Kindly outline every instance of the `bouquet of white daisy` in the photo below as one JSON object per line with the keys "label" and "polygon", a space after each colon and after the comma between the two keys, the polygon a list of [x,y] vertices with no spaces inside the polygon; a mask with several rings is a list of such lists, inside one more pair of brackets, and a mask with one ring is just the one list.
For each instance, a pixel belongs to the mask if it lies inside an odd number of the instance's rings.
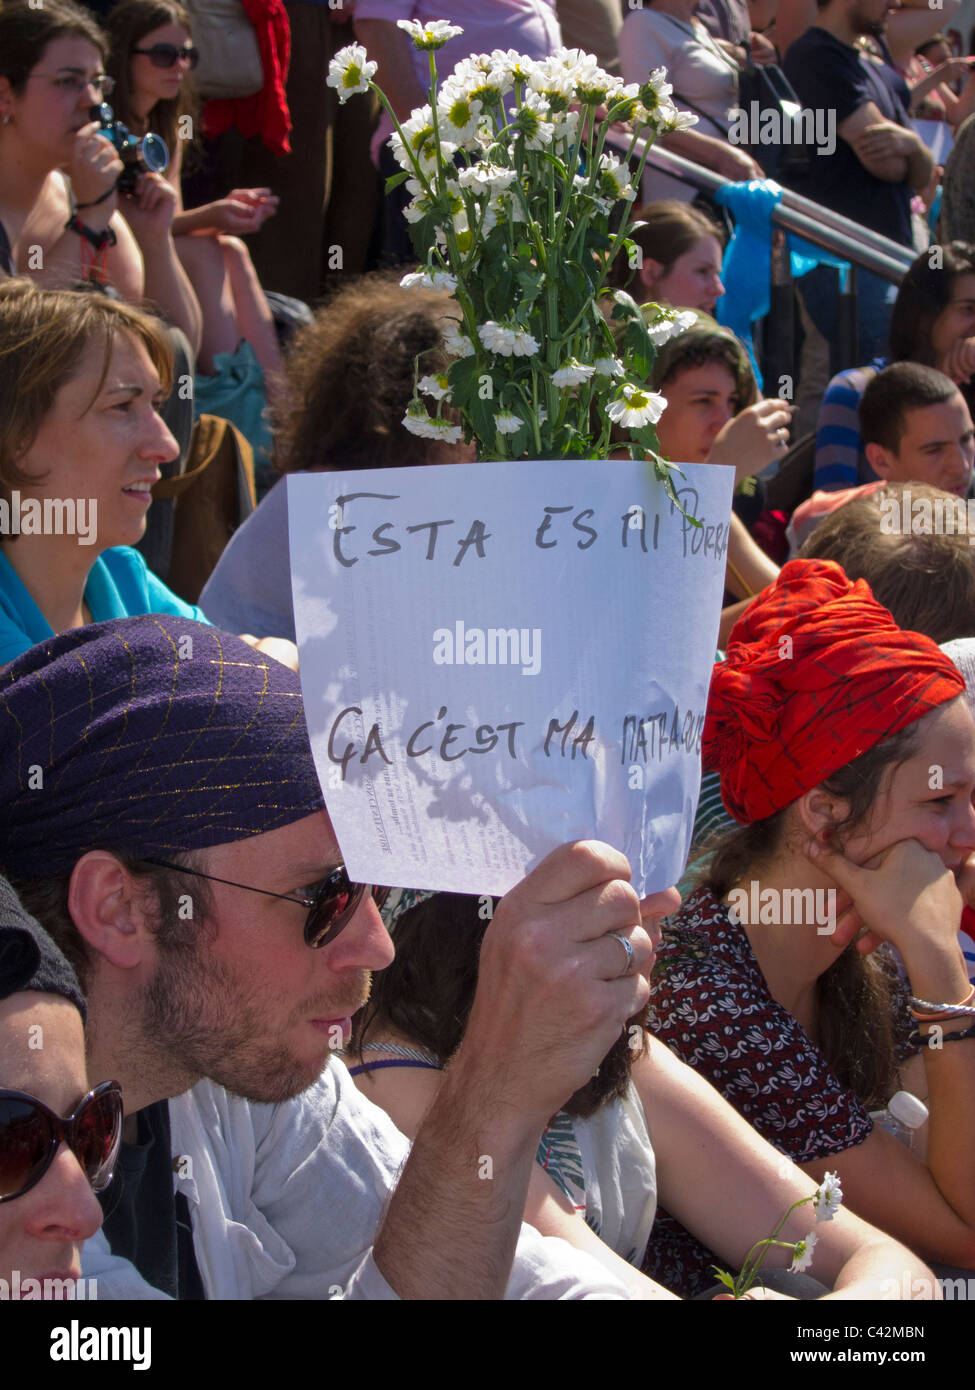
{"label": "bouquet of white daisy", "polygon": [[[501,50],[465,58],[440,85],[434,52],[462,30],[446,22],[399,21],[429,58],[429,102],[401,124],[373,78],[377,67],[360,45],[350,45],[333,58],[328,79],[342,99],[374,89],[395,123],[391,145],[402,172],[386,182],[387,193],[404,181],[411,198],[405,212],[423,269],[404,278],[403,285],[445,288],[457,307],[444,338],[450,367],[445,375],[420,375],[404,424],[413,433],[448,442],[475,439],[480,459],[607,457],[613,428],[635,458],[648,455],[670,491],[670,466],[659,459],[655,424],[667,402],[646,387],[657,346],[694,318],[663,307],[649,321],[628,293],[615,292],[611,328],[599,307],[613,259],[625,254],[635,266],[636,246],[626,235],[647,151],[631,175],[630,162],[639,140],[691,125],[696,118],[676,111],[662,68],[641,85],[625,85],[580,50],[563,50],[541,62]],[[624,125],[629,148],[623,159],[606,149],[609,127]],[[462,429],[443,413],[448,403],[464,423]]]}

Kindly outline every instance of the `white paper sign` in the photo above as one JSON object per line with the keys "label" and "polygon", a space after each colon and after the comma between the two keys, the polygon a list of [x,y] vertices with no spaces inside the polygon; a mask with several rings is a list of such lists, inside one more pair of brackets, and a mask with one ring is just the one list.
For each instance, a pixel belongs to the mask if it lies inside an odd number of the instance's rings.
{"label": "white paper sign", "polygon": [[685,465],[686,483],[677,480],[684,508],[705,524],[695,528],[672,505],[644,462],[536,461],[290,475],[288,481],[292,575],[301,676],[312,746],[329,811],[350,875],[360,882],[481,894],[503,894],[554,848],[567,841],[597,837],[626,853],[641,894],[678,880],[689,848],[699,788],[701,735],[723,592],[733,473],[725,467]]}

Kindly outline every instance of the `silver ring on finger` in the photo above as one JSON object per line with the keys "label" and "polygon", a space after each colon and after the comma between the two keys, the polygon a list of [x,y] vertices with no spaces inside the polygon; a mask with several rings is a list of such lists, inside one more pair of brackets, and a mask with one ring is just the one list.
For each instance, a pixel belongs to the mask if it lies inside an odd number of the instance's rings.
{"label": "silver ring on finger", "polygon": [[622,978],[628,976],[631,972],[635,963],[635,954],[632,946],[629,940],[618,932],[611,932],[607,934],[616,939],[625,952],[625,963],[622,969],[616,978]]}

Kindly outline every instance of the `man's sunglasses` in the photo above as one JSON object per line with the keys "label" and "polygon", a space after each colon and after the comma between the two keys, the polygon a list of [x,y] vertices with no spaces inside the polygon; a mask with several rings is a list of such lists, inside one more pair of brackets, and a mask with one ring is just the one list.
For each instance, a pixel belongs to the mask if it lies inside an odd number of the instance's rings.
{"label": "man's sunglasses", "polygon": [[118,1081],[106,1081],[87,1094],[72,1115],[62,1118],[34,1097],[18,1091],[0,1090],[0,1203],[11,1201],[23,1195],[40,1182],[50,1167],[62,1142],[66,1143],[84,1171],[94,1191],[103,1191],[111,1181],[120,1143],[123,1114],[122,1091]]}
{"label": "man's sunglasses", "polygon": [[155,67],[162,69],[172,68],[181,59],[187,61],[191,69],[196,68],[200,56],[199,51],[195,46],[187,45],[180,48],[170,44],[160,43],[148,48],[132,48],[131,53],[147,56]]}
{"label": "man's sunglasses", "polygon": [[[305,894],[285,895],[224,879],[157,858],[143,858],[141,862],[305,906],[308,914],[304,926],[304,939],[309,948],[318,949],[332,942],[351,920],[359,906],[368,886],[350,881],[345,866],[340,864],[318,883],[310,886]],[[371,886],[371,893],[378,909],[382,908],[391,890],[387,887]]]}

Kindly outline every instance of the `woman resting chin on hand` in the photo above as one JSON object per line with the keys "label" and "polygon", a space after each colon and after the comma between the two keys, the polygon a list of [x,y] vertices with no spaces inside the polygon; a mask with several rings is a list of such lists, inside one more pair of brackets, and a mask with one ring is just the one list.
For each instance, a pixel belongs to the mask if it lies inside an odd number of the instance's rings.
{"label": "woman resting chin on hand", "polygon": [[[975,848],[975,728],[958,668],[925,636],[899,629],[862,580],[855,584],[831,561],[800,560],[787,563],[775,584],[757,598],[731,634],[725,661],[714,667],[704,734],[704,768],[720,772],[722,800],[740,826],[717,842],[698,887],[665,931],[651,999],[651,1024],[670,1049],[712,1083],[755,1128],[816,1180],[835,1170],[850,1209],[928,1259],[975,1270],[975,1008],[958,936],[962,907],[957,881]],[[693,1285],[708,1277],[709,1253],[672,1222],[655,1235],[652,1275]],[[901,1088],[916,1092],[930,1107],[926,1157],[908,1149],[869,1119]]]}

